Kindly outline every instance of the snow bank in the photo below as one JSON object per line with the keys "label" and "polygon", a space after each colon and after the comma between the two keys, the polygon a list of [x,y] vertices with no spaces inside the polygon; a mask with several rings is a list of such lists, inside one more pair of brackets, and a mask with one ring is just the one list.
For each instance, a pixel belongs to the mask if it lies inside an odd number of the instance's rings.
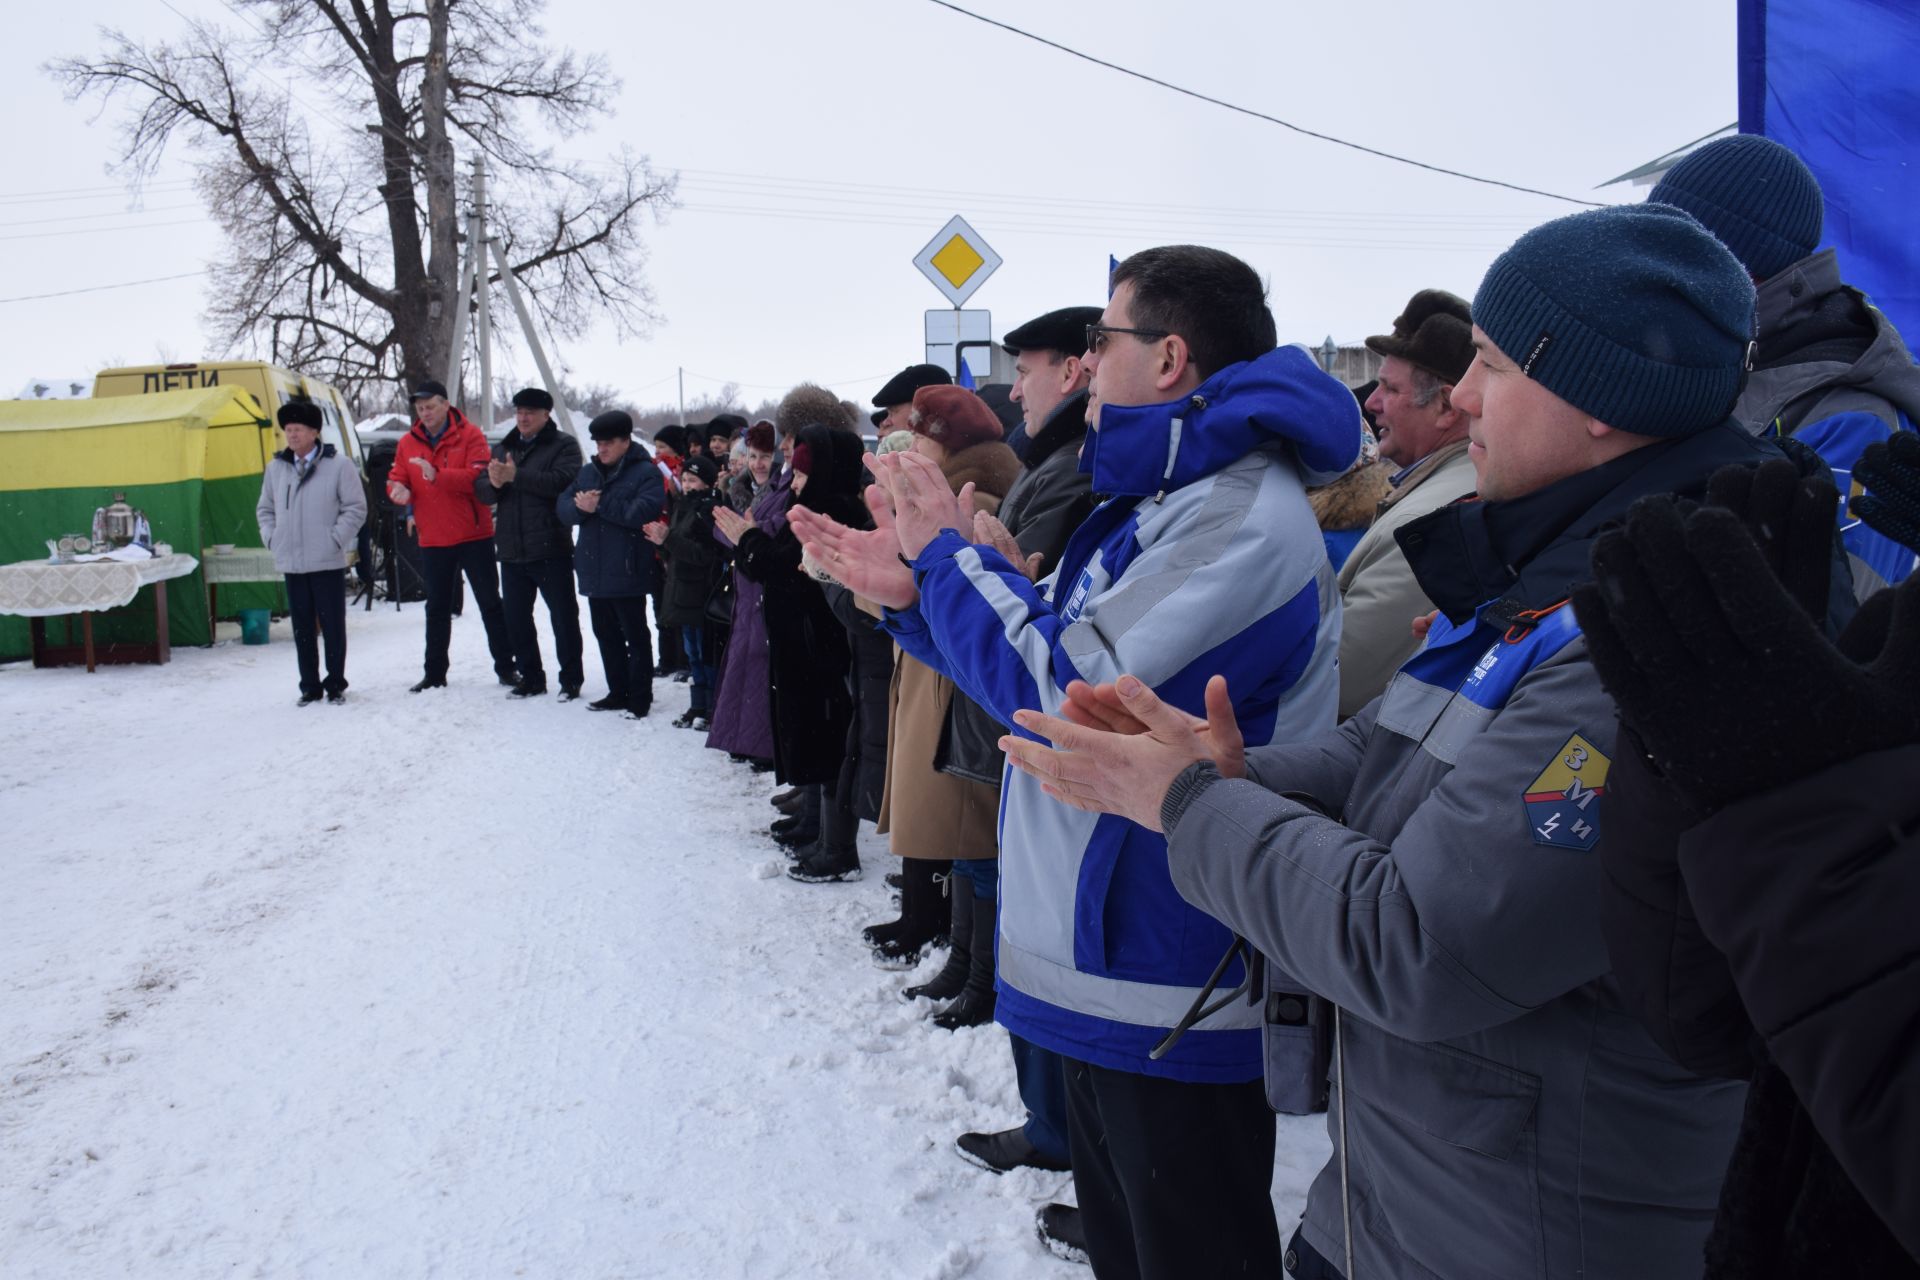
{"label": "snow bank", "polygon": [[[640,724],[552,701],[508,702],[492,679],[476,616],[456,621],[452,688],[412,697],[422,635],[421,606],[350,613],[349,703],[297,708],[292,646],[283,621],[269,646],[176,650],[171,666],[49,671],[0,667],[0,832],[0,1272],[7,1276],[586,1277],[1056,1277],[1089,1274],[1049,1258],[1031,1234],[1035,1207],[1072,1190],[1065,1174],[984,1174],[952,1153],[954,1135],[1021,1117],[1002,1031],[939,1032],[897,994],[917,978],[870,964],[857,930],[891,913],[883,841],[862,837],[869,878],[855,885],[804,886],[785,879],[764,832],[773,785],[666,723],[685,706],[685,686],[658,681],[654,716]],[[1328,1146],[1319,1120],[1283,1120],[1274,1196],[1287,1231]],[[588,698],[604,690],[589,637]]]}

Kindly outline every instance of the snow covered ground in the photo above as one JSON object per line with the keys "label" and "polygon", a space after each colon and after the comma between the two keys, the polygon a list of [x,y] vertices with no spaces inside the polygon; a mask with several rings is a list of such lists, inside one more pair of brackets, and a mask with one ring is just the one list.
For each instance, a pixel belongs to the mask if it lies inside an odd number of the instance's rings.
{"label": "snow covered ground", "polygon": [[[939,1032],[897,994],[913,977],[872,966],[857,929],[889,914],[884,842],[863,835],[869,878],[855,885],[799,886],[764,833],[772,784],[666,723],[685,706],[685,686],[659,681],[654,716],[640,724],[553,702],[508,703],[491,677],[477,616],[456,621],[452,688],[417,696],[421,606],[350,613],[349,703],[296,708],[293,651],[284,621],[268,646],[175,650],[171,665],[0,674],[0,1277],[898,1277],[902,1280],[1086,1276],[1045,1254],[1031,1232],[1035,1207],[1072,1189],[1065,1174],[987,1175],[953,1155],[954,1135],[1021,1117],[1002,1031]],[[1323,1119],[1283,1120],[1273,1197],[1287,1232],[1327,1148]],[[588,697],[604,690],[589,636]]]}

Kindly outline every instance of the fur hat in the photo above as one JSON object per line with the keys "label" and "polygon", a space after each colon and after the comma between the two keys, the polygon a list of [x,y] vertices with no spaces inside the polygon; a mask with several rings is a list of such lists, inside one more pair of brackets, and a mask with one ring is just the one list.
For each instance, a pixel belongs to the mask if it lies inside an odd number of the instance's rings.
{"label": "fur hat", "polygon": [[879,440],[876,453],[881,455],[908,450],[912,448],[913,432],[906,430],[895,430]]}
{"label": "fur hat", "polygon": [[284,428],[291,424],[300,424],[319,431],[324,423],[319,405],[311,401],[299,400],[284,404],[277,410],[277,420],[280,427]]}
{"label": "fur hat", "polygon": [[747,447],[758,452],[773,453],[777,447],[777,439],[774,424],[769,420],[764,419],[757,421],[747,428],[744,438]]}
{"label": "fur hat", "polygon": [[845,429],[851,427],[839,398],[823,387],[807,382],[793,387],[782,400],[776,412],[775,421],[779,436],[796,436],[801,429],[809,425],[821,425],[836,429]]}
{"label": "fur hat", "polygon": [[513,407],[545,410],[552,411],[555,403],[553,397],[545,389],[528,387],[517,391],[511,400]]}
{"label": "fur hat", "polygon": [[1523,374],[1583,412],[1618,430],[1663,437],[1686,435],[1726,420],[1743,382],[1755,320],[1755,289],[1745,269],[1730,251],[1683,211],[1668,205],[1648,203],[1593,209],[1548,222],[1526,233],[1492,263],[1473,301],[1473,320]]}
{"label": "fur hat", "polygon": [[1398,357],[1448,384],[1458,383],[1474,357],[1471,336],[1472,318],[1468,302],[1456,295],[1440,289],[1424,289],[1416,293],[1393,323],[1393,333],[1365,338],[1367,348],[1383,356]]}
{"label": "fur hat", "polygon": [[1000,420],[980,397],[968,389],[950,385],[922,387],[915,393],[909,418],[910,430],[917,435],[924,435],[956,453],[978,444],[1003,440],[1004,433]]}
{"label": "fur hat", "polygon": [[1689,154],[1665,174],[1649,194],[1648,201],[1676,206],[1693,216],[1733,252],[1756,280],[1766,280],[1816,251],[1823,231],[1824,205],[1822,191],[1814,175],[1792,150],[1764,136],[1741,135],[1717,140]]}

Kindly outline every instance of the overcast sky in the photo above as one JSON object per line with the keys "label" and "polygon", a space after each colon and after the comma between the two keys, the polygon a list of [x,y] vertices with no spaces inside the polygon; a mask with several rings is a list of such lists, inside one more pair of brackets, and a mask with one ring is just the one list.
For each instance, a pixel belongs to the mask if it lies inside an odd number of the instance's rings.
{"label": "overcast sky", "polygon": [[[562,149],[592,159],[627,143],[681,176],[680,207],[649,232],[649,276],[665,320],[648,338],[620,340],[606,327],[558,352],[576,379],[620,386],[638,404],[672,403],[681,368],[689,401],[733,380],[750,403],[802,380],[819,380],[864,404],[889,374],[921,358],[923,311],[948,305],[910,261],[951,214],[962,213],[1006,261],[968,305],[992,310],[995,335],[1054,306],[1102,302],[1107,257],[1174,240],[1211,244],[1243,256],[1267,278],[1282,341],[1356,340],[1386,328],[1413,290],[1436,285],[1470,296],[1486,264],[1523,229],[1576,206],[1445,177],[1329,145],[1095,66],[920,0],[712,0],[666,4],[551,0],[549,38],[607,54],[624,82],[615,115]],[[1734,6],[1726,0],[1628,0],[1564,5],[1531,0],[1298,0],[1060,3],[968,0],[966,7],[1128,67],[1336,136],[1465,171],[1594,201],[1642,199],[1645,189],[1596,185],[1735,118]],[[47,58],[97,49],[100,24],[160,39],[183,25],[161,0],[85,0],[17,12],[0,63],[9,127],[0,136],[0,299],[194,272],[222,249],[186,185],[194,157],[179,147],[137,205],[111,171],[120,112],[66,100],[39,67]],[[1,305],[0,395],[16,395],[30,377],[89,375],[105,363],[262,354],[210,350],[200,323],[205,285],[192,279]],[[220,0],[171,0],[180,11],[239,24]],[[496,362],[502,380],[530,379],[531,360],[510,352]]]}

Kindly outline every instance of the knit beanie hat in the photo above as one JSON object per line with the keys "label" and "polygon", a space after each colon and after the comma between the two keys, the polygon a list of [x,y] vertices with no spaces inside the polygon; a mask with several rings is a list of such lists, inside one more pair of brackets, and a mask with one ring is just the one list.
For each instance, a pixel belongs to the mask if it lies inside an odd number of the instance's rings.
{"label": "knit beanie hat", "polygon": [[942,444],[950,453],[957,453],[979,444],[1003,440],[1003,426],[989,405],[970,389],[949,385],[935,385],[922,388],[914,393],[909,421],[910,429],[915,435],[924,435]]}
{"label": "knit beanie hat", "polygon": [[1662,177],[1648,197],[1649,201],[1677,206],[1692,215],[1734,253],[1755,279],[1764,281],[1814,252],[1822,236],[1824,209],[1822,191],[1814,175],[1792,150],[1763,136],[1741,135],[1717,140],[1685,157]]}
{"label": "knit beanie hat", "polygon": [[716,483],[718,478],[718,468],[713,459],[705,455],[696,455],[686,460],[683,469],[683,475],[690,473],[698,477],[702,482],[710,487]]}
{"label": "knit beanie hat", "polygon": [[1746,272],[1730,252],[1684,212],[1666,205],[1642,204],[1596,209],[1560,218],[1528,231],[1491,265],[1472,303],[1473,321],[1524,374],[1585,413],[1617,429],[1650,436],[1682,436],[1724,421],[1742,385],[1754,326],[1755,290]]}

